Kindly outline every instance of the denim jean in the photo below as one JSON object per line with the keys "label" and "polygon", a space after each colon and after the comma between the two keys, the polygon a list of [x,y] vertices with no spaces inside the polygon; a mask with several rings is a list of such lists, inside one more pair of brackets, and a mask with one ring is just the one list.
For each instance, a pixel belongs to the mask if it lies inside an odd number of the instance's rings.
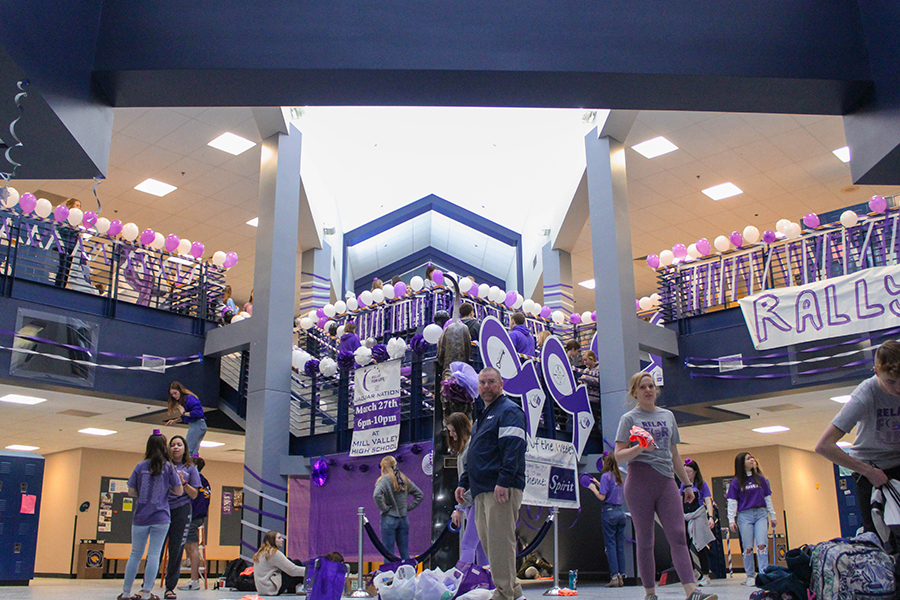
{"label": "denim jean", "polygon": [[199,445],[204,438],[207,432],[207,424],[204,418],[193,422],[188,425],[188,431],[186,437],[187,447],[190,454],[199,454]]}
{"label": "denim jean", "polygon": [[621,505],[604,503],[602,507],[601,520],[607,558],[611,576],[625,573],[624,534],[626,522],[626,518]]}
{"label": "denim jean", "polygon": [[149,547],[145,568],[143,584],[141,589],[148,592],[152,590],[159,566],[163,547],[169,527],[169,523],[144,526],[132,525],[132,549],[126,567],[123,588],[123,595],[127,597],[131,596],[132,587],[137,574],[140,562],[149,538]]}
{"label": "denim jean", "polygon": [[397,548],[400,559],[404,560],[409,558],[408,548],[409,532],[409,522],[407,516],[401,517],[395,517],[388,514],[381,514],[381,530],[382,542],[388,551],[393,552],[396,541]]}
{"label": "denim jean", "polygon": [[768,516],[766,507],[759,507],[738,512],[736,519],[740,534],[743,551],[744,568],[747,577],[754,577],[756,573],[753,560],[754,547],[757,547],[757,556],[759,572],[763,571],[768,564]]}

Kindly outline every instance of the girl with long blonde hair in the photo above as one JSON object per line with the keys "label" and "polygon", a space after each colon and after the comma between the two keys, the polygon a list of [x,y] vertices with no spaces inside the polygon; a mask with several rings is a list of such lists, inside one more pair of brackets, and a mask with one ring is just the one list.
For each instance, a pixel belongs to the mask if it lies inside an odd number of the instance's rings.
{"label": "girl with long blonde hair", "polygon": [[[421,490],[404,474],[398,468],[396,459],[389,455],[383,458],[380,465],[382,475],[377,481],[373,496],[376,505],[381,513],[381,531],[382,541],[388,551],[392,552],[396,542],[398,553],[401,559],[408,559],[409,522],[407,512],[414,509],[422,502],[424,496]],[[409,500],[410,495],[414,498]]]}

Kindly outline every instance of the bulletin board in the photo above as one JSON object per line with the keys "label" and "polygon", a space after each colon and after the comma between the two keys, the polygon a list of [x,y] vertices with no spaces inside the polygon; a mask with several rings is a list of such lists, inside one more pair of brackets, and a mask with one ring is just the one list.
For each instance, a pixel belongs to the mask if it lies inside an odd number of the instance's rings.
{"label": "bulletin board", "polygon": [[239,546],[241,542],[242,524],[241,526],[243,498],[243,487],[223,486],[222,490],[222,494],[220,526],[220,537],[219,544],[222,546]]}
{"label": "bulletin board", "polygon": [[97,532],[97,539],[112,543],[130,543],[133,512],[135,499],[127,495],[127,479],[108,477],[101,477]]}

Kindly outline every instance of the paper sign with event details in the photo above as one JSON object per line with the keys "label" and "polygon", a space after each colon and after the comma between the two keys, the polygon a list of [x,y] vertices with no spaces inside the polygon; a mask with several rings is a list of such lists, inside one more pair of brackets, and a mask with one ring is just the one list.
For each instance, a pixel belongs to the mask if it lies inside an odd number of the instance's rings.
{"label": "paper sign with event details", "polygon": [[400,384],[401,360],[393,360],[386,362],[367,366],[356,370],[354,392],[354,427],[349,456],[376,455],[395,451],[399,445],[401,415]]}
{"label": "paper sign with event details", "polygon": [[530,438],[526,454],[526,481],[522,504],[536,506],[555,506],[561,508],[580,508],[580,498],[577,465],[576,448],[571,442],[542,438]]}

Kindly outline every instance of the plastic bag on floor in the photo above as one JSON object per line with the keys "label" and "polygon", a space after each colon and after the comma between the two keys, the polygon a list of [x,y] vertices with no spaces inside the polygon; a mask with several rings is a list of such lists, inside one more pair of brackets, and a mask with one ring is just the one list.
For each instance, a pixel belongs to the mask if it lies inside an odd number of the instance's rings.
{"label": "plastic bag on floor", "polygon": [[408,565],[402,565],[395,573],[387,572],[379,574],[375,579],[374,584],[381,600],[415,600],[416,588],[416,576],[415,569]]}
{"label": "plastic bag on floor", "polygon": [[469,591],[464,594],[457,596],[455,600],[489,600],[492,596],[493,592],[490,590],[482,588],[477,588]]}
{"label": "plastic bag on floor", "polygon": [[424,571],[416,577],[415,595],[414,600],[440,600],[448,590],[447,586],[443,582],[444,575],[439,568],[432,571],[428,570]]}

